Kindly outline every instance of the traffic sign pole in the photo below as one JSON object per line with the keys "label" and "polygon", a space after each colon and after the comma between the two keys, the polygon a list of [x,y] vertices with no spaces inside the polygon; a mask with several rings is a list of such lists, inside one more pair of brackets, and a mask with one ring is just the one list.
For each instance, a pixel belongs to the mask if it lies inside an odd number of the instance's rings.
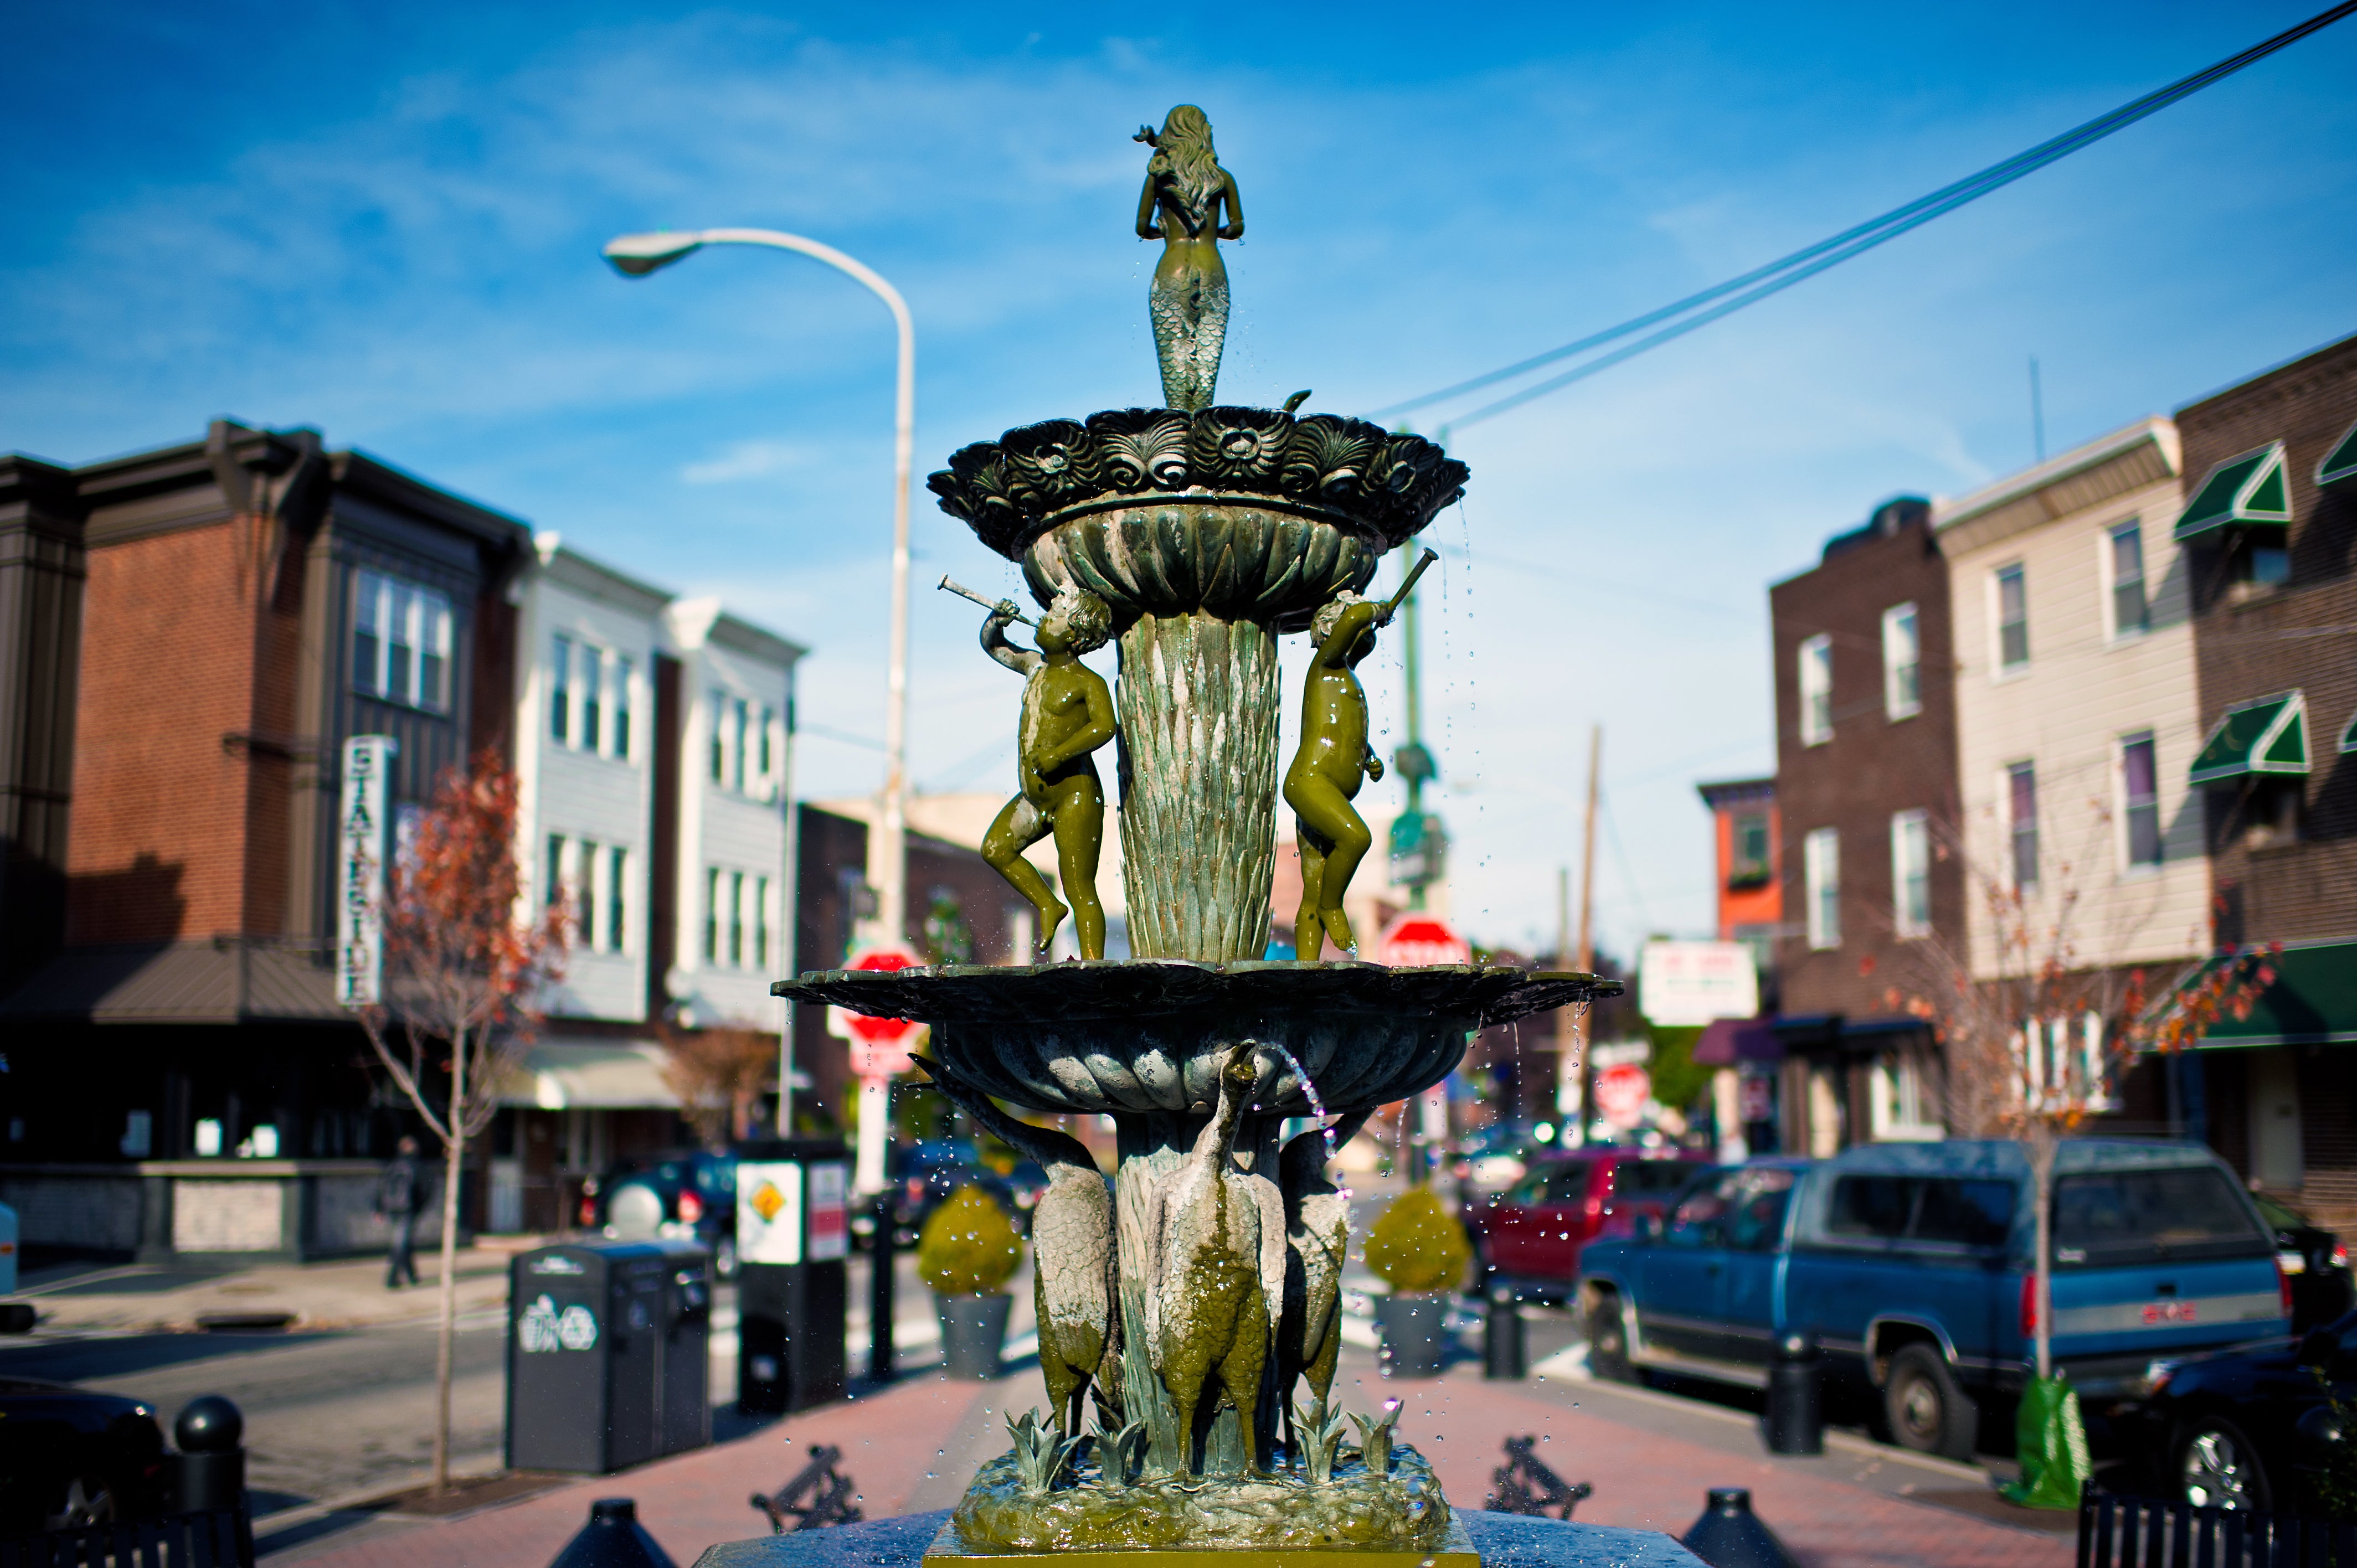
{"label": "traffic sign pole", "polygon": [[[849,1069],[859,1082],[858,1127],[853,1186],[859,1194],[873,1195],[887,1187],[887,1156],[889,1142],[890,1078],[909,1069],[909,1053],[921,1037],[925,1026],[909,1020],[867,1016],[839,1008],[829,1008],[829,1031],[848,1041]],[[906,947],[881,944],[856,953],[845,967],[852,970],[889,972],[919,965],[922,961]]]}

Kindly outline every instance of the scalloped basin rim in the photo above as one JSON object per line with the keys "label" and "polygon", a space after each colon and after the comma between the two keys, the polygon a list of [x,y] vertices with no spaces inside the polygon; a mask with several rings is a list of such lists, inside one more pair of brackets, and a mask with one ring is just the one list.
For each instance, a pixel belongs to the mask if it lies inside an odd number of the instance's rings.
{"label": "scalloped basin rim", "polygon": [[1468,1018],[1488,1026],[1580,1002],[1622,994],[1621,983],[1590,974],[1473,965],[1394,968],[1361,961],[1245,961],[1219,966],[1178,960],[1131,960],[1013,966],[949,965],[886,971],[814,971],[772,986],[772,993],[787,999],[837,1005],[862,1015],[940,1022],[980,1021],[1058,1023],[1105,1017],[1133,1018],[1225,1009],[1401,1014]]}

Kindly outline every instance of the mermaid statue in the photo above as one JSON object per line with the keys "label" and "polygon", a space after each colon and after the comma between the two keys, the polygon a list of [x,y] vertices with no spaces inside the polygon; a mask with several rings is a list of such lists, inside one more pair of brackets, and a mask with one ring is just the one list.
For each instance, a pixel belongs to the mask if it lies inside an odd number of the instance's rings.
{"label": "mermaid statue", "polygon": [[[1217,241],[1240,239],[1245,230],[1237,184],[1217,161],[1210,122],[1199,107],[1183,104],[1171,109],[1160,132],[1143,126],[1134,138],[1154,147],[1138,207],[1135,229],[1140,239],[1161,238],[1166,244],[1150,288],[1150,315],[1157,349],[1166,406],[1192,413],[1212,403],[1229,312],[1229,285]],[[1220,222],[1222,203],[1227,221]]]}

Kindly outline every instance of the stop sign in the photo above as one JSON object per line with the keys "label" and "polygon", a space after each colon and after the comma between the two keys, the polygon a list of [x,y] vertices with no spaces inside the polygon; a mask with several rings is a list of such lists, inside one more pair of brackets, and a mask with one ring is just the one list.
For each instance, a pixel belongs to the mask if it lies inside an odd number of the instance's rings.
{"label": "stop sign", "polygon": [[[888,1078],[909,1068],[909,1052],[924,1026],[907,1019],[865,1015],[837,1006],[829,1008],[829,1031],[849,1042],[849,1066],[852,1076],[865,1079]],[[906,947],[878,946],[860,950],[845,967],[854,971],[889,972],[920,965],[920,960]]]}
{"label": "stop sign", "polygon": [[1385,927],[1375,946],[1375,961],[1390,967],[1405,967],[1469,964],[1473,961],[1469,944],[1443,919],[1419,913],[1409,913],[1397,917]]}
{"label": "stop sign", "polygon": [[1642,1123],[1651,1093],[1650,1075],[1644,1068],[1631,1063],[1620,1063],[1601,1069],[1595,1074],[1595,1092],[1598,1112],[1607,1123],[1623,1130],[1632,1129]]}

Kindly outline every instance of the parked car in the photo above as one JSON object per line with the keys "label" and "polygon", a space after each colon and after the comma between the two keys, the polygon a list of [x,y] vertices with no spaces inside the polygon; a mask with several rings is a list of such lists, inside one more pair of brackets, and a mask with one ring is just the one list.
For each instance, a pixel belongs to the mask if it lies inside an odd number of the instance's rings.
{"label": "parked car", "polygon": [[[2026,1158],[2010,1141],[1865,1145],[1824,1162],[1767,1158],[1735,1167],[1684,1197],[1662,1232],[1591,1243],[1582,1264],[1579,1300],[1597,1374],[1630,1380],[1649,1369],[1763,1387],[1771,1348],[1792,1334],[1814,1342],[1830,1374],[1878,1391],[1891,1437],[1905,1447],[1965,1460],[1973,1454],[1980,1398],[2018,1393],[2030,1372],[2036,1301],[2030,1261],[2035,1227]],[[2206,1149],[2186,1144],[2076,1139],[2060,1149],[2052,1203],[2053,1359],[2095,1414],[2136,1397],[2151,1362],[2285,1333],[2291,1306],[2271,1233],[2232,1172]]]}
{"label": "parked car", "polygon": [[1667,1157],[1609,1149],[1537,1156],[1525,1177],[1506,1191],[1468,1205],[1464,1214],[1481,1263],[1493,1279],[1541,1298],[1568,1296],[1578,1280],[1582,1250],[1616,1220],[1626,1223],[1641,1211],[1658,1211],[1706,1165],[1696,1157]]}
{"label": "parked car", "polygon": [[2255,1194],[2255,1201],[2263,1219],[2273,1230],[2277,1242],[2277,1262],[2291,1281],[2293,1309],[2292,1332],[2302,1333],[2311,1327],[2337,1319],[2357,1304],[2357,1292],[2352,1292],[2352,1271],[2348,1251],[2336,1234],[2315,1226],[2298,1209],[2279,1200]]}
{"label": "parked car", "polygon": [[[966,1140],[926,1140],[895,1147],[890,1163],[895,1246],[913,1246],[926,1219],[958,1189],[968,1185],[979,1187],[999,1202],[1020,1225],[1028,1223],[1030,1205],[1019,1202],[1016,1183],[980,1164],[974,1144]],[[857,1238],[865,1241],[875,1227],[871,1219],[857,1227]],[[1030,1196],[1033,1203],[1045,1186],[1044,1171]]]}
{"label": "parked car", "polygon": [[163,1503],[166,1456],[163,1434],[152,1406],[138,1401],[37,1380],[0,1379],[0,1538],[143,1517],[157,1512]]}
{"label": "parked car", "polygon": [[2195,1358],[2158,1359],[2147,1371],[2146,1393],[2132,1415],[2118,1423],[2131,1451],[2169,1497],[2197,1505],[2260,1511],[2318,1512],[2325,1505],[2315,1486],[2330,1446],[2357,1440],[2357,1434],[2341,1431],[2330,1403],[2357,1401],[2357,1312],[2351,1312],[2300,1337]]}
{"label": "parked car", "polygon": [[1478,1194],[1495,1194],[1512,1188],[1527,1176],[1531,1162],[1544,1146],[1537,1138],[1530,1122],[1500,1122],[1467,1133],[1459,1140],[1454,1173],[1466,1190]]}
{"label": "parked car", "polygon": [[689,1240],[699,1242],[711,1252],[716,1276],[727,1279],[737,1273],[736,1155],[699,1151],[651,1160],[620,1163],[584,1187],[579,1223],[612,1240]]}

